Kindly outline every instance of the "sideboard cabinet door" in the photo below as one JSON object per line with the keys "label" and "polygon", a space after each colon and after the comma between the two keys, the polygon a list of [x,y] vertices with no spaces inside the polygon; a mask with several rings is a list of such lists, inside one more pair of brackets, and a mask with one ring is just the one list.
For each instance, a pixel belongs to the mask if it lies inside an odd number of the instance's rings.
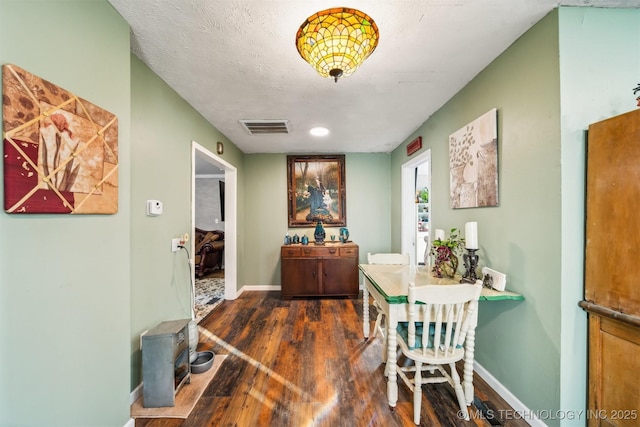
{"label": "sideboard cabinet door", "polygon": [[322,293],[325,295],[343,295],[358,296],[358,283],[359,279],[357,265],[357,251],[349,256],[343,256],[332,258],[327,258],[323,259],[323,278],[322,282],[323,286]]}
{"label": "sideboard cabinet door", "polygon": [[295,296],[313,296],[318,294],[318,262],[317,258],[281,258],[282,284],[282,297],[285,298]]}

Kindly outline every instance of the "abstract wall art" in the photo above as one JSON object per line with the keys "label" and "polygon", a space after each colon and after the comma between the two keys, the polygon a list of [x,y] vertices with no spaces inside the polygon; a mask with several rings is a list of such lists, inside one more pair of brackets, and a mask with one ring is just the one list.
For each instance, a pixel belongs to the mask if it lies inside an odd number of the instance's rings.
{"label": "abstract wall art", "polygon": [[468,208],[498,206],[498,151],[497,128],[497,110],[494,108],[449,136],[450,184],[450,208]]}
{"label": "abstract wall art", "polygon": [[115,115],[15,65],[8,64],[2,66],[3,107],[4,208],[7,213],[20,214],[54,213],[77,214],[115,214],[118,210],[118,121]]}

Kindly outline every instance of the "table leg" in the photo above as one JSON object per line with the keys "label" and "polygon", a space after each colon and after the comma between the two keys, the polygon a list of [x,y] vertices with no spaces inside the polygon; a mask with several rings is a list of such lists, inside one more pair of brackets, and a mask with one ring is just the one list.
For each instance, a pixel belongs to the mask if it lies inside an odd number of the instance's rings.
{"label": "table leg", "polygon": [[393,411],[395,408],[398,396],[397,377],[397,345],[396,330],[398,322],[396,316],[390,313],[387,319],[387,359],[386,370],[388,374],[387,390],[389,405]]}
{"label": "table leg", "polygon": [[363,282],[363,325],[364,341],[368,340],[370,332],[369,307],[369,295],[368,288],[366,282],[366,277]]}
{"label": "table leg", "polygon": [[[387,347],[388,349],[388,333],[387,333],[382,337],[383,341],[382,358],[383,363],[387,363],[387,358],[388,352]],[[388,374],[388,368],[386,368],[385,371],[385,376],[389,375]]]}
{"label": "table leg", "polygon": [[465,398],[467,405],[471,405],[474,398],[473,375],[474,350],[475,344],[475,329],[471,328],[467,333],[465,344],[466,347],[465,352],[464,364],[463,381],[463,385],[465,394]]}

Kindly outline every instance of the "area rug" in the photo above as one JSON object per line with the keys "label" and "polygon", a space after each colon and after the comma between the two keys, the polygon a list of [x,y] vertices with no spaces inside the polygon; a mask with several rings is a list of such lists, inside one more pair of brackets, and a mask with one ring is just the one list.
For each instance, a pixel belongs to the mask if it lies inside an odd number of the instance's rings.
{"label": "area rug", "polygon": [[212,366],[208,371],[198,374],[192,374],[190,383],[183,386],[175,396],[175,407],[145,408],[143,405],[143,397],[138,398],[131,406],[131,418],[179,418],[186,419],[194,408],[197,402],[223,362],[227,355],[216,355]]}
{"label": "area rug", "polygon": [[196,323],[200,322],[203,319],[218,305],[223,301],[225,290],[225,282],[224,278],[204,278],[195,280],[195,311]]}

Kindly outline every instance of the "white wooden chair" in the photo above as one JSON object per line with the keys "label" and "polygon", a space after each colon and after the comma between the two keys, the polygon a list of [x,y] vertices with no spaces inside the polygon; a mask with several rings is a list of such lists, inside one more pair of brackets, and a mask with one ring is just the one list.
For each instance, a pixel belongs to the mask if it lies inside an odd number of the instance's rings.
{"label": "white wooden chair", "polygon": [[[422,384],[447,382],[453,387],[464,419],[469,421],[469,416],[462,386],[455,363],[465,357],[465,340],[468,334],[473,338],[478,301],[482,288],[481,280],[474,284],[436,285],[417,286],[410,282],[408,294],[408,305],[409,321],[400,323],[398,327],[397,341],[402,353],[415,364],[398,368],[398,375],[413,392],[414,420],[416,426],[420,424]],[[444,369],[444,365],[449,365],[449,373]]]}
{"label": "white wooden chair", "polygon": [[[367,260],[368,264],[406,265],[410,264],[410,257],[408,253],[375,253],[377,254],[367,253]],[[374,337],[379,332],[384,339],[385,335],[383,317],[385,315],[374,299],[374,306],[378,314],[377,315],[373,331]]]}

